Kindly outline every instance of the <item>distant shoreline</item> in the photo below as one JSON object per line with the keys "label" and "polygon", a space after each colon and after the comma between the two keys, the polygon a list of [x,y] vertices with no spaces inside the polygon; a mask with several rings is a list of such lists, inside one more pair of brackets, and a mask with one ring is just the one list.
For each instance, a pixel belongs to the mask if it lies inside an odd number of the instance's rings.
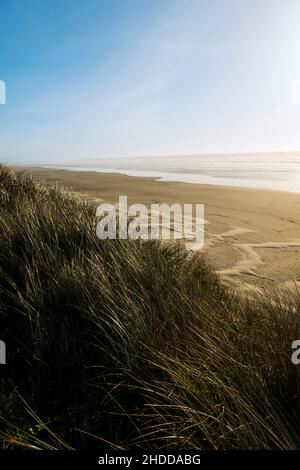
{"label": "distant shoreline", "polygon": [[293,155],[269,154],[267,160],[260,161],[260,155],[253,154],[245,162],[245,156],[235,155],[227,155],[225,159],[220,155],[209,155],[205,156],[180,158],[144,159],[131,159],[114,161],[115,166],[110,166],[112,162],[102,161],[94,162],[88,161],[86,165],[81,164],[67,165],[39,165],[44,169],[75,171],[119,174],[131,177],[142,177],[151,178],[161,182],[176,182],[205,185],[280,191],[285,191],[293,193],[300,193],[300,157]]}

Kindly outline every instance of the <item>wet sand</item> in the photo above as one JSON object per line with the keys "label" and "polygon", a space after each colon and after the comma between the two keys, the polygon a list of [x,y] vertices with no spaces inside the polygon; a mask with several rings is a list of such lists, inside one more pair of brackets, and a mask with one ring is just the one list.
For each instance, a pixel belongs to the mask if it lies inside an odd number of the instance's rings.
{"label": "wet sand", "polygon": [[141,203],[148,205],[155,203],[203,203],[205,207],[205,245],[204,252],[208,253],[216,271],[224,282],[246,289],[254,289],[273,286],[277,287],[300,283],[300,194],[286,192],[182,183],[176,182],[159,182],[152,178],[127,176],[119,174],[99,173],[91,171],[73,171],[36,168],[26,168],[26,171],[49,183],[56,183],[73,190],[81,196],[96,203],[101,201],[117,203],[119,195],[128,195],[128,204]]}

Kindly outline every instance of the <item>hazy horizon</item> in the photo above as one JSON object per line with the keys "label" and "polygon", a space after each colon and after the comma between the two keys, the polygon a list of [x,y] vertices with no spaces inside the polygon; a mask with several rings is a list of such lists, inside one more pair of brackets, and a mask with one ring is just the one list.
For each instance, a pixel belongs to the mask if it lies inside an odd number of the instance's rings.
{"label": "hazy horizon", "polygon": [[110,173],[120,173],[129,176],[136,176],[151,177],[161,181],[173,181],[191,183],[254,188],[278,190],[293,192],[300,192],[300,152],[283,153],[219,154],[172,156],[144,158],[101,159],[75,161],[62,164],[46,165],[47,167],[77,171],[92,171]]}
{"label": "hazy horizon", "polygon": [[21,165],[30,166],[34,165],[39,166],[52,165],[77,165],[82,166],[83,164],[88,165],[92,165],[99,162],[101,165],[106,164],[113,164],[135,161],[139,162],[146,161],[151,165],[153,161],[168,160],[168,159],[199,158],[208,156],[227,157],[238,156],[245,157],[253,155],[260,156],[271,156],[273,155],[288,156],[292,155],[300,158],[300,150],[292,150],[290,151],[271,151],[265,152],[261,151],[255,152],[237,152],[203,153],[177,154],[161,154],[151,155],[147,154],[135,155],[128,155],[109,157],[105,156],[93,158],[69,158],[51,159],[43,161],[42,159],[30,160],[31,159],[16,161],[4,161],[4,163],[10,163],[14,165]]}

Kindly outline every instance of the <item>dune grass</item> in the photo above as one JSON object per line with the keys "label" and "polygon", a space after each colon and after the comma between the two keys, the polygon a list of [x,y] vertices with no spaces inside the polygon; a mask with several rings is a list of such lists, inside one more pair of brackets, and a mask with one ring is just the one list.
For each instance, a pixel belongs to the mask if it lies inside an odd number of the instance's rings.
{"label": "dune grass", "polygon": [[45,186],[11,167],[0,166],[0,337],[7,345],[7,363],[5,374],[1,379],[0,408],[0,437],[2,448],[75,449],[95,448],[102,449],[271,449],[294,449],[300,447],[300,368],[291,363],[291,342],[300,338],[300,292],[292,291],[283,293],[267,292],[249,300],[222,286],[203,255],[189,253],[177,243],[169,245],[153,242],[110,240],[100,241],[95,235],[95,209],[61,188]]}

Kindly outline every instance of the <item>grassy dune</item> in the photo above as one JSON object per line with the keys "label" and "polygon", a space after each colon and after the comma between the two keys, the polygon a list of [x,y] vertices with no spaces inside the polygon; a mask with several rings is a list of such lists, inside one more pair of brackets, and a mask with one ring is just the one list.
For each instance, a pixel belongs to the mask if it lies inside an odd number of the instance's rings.
{"label": "grassy dune", "polygon": [[177,244],[167,246],[156,242],[98,240],[95,234],[95,209],[69,193],[55,187],[48,187],[11,168],[2,166],[0,173],[0,339],[6,341],[8,356],[5,376],[1,375],[0,418],[2,448],[13,447],[51,449],[72,448],[127,449],[134,447],[146,449],[271,449],[300,448],[300,368],[291,364],[291,341],[300,338],[300,293],[290,291],[283,294],[268,292],[248,300],[221,286],[207,260],[200,254],[190,254]]}

